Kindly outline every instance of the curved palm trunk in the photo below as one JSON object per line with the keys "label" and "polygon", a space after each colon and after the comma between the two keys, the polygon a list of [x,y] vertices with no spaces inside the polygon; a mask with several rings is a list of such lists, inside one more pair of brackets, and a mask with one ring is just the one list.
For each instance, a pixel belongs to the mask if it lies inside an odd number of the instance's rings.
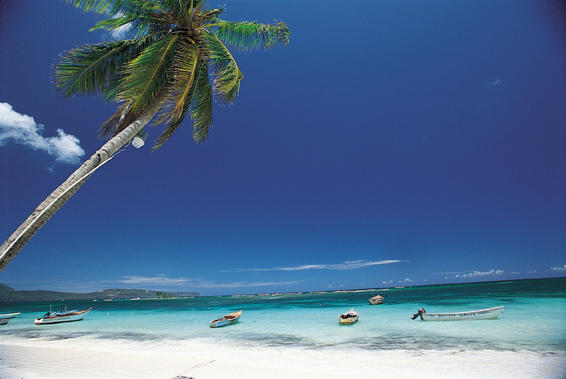
{"label": "curved palm trunk", "polygon": [[116,152],[136,135],[154,116],[164,103],[165,99],[154,103],[144,111],[137,120],[127,127],[121,132],[106,143],[82,165],[62,184],[47,197],[18,228],[0,247],[0,271],[2,271],[8,264],[21,250],[33,236],[75,193],[97,169],[113,157],[111,156]]}

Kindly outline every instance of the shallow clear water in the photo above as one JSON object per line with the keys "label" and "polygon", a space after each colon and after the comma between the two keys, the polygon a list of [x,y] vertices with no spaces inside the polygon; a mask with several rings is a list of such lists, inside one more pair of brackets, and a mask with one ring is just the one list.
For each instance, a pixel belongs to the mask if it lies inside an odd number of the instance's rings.
{"label": "shallow clear water", "polygon": [[[66,305],[68,309],[94,308],[83,321],[63,324],[35,326],[32,321],[49,310],[50,303],[0,303],[0,313],[19,312],[23,313],[0,328],[0,336],[27,340],[40,339],[44,341],[67,339],[93,338],[100,340],[168,342],[197,340],[201,342],[256,347],[290,347],[306,349],[331,349],[345,347],[370,351],[398,350],[413,351],[473,351],[492,350],[516,352],[525,351],[547,354],[564,354],[566,350],[566,278],[554,279],[481,283],[329,293],[313,293],[231,297],[201,297],[190,299],[121,301],[67,302],[52,305],[54,310]],[[422,306],[429,312],[444,312],[474,310],[505,305],[504,313],[496,320],[437,322],[425,322],[409,319]],[[209,321],[223,315],[241,309],[243,313],[239,323],[235,325],[216,329],[209,328]],[[337,316],[353,308],[360,314],[359,323],[349,326],[339,325]],[[384,304],[373,306],[367,300],[378,292],[385,298]]]}

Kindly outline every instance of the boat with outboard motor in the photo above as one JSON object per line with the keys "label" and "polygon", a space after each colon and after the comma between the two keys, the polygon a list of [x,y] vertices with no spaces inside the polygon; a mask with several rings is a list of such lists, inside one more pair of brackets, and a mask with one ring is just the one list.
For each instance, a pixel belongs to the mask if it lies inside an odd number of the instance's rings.
{"label": "boat with outboard motor", "polygon": [[419,309],[417,313],[411,316],[411,319],[419,318],[424,321],[449,321],[472,320],[478,320],[497,319],[499,315],[503,312],[505,306],[496,307],[478,310],[462,312],[444,313],[427,313],[423,308]]}
{"label": "boat with outboard motor", "polygon": [[69,311],[47,312],[43,317],[35,319],[34,322],[37,325],[49,324],[53,324],[67,322],[79,321],[84,319],[88,312],[92,310],[92,306],[91,308],[84,310],[79,311],[77,310]]}

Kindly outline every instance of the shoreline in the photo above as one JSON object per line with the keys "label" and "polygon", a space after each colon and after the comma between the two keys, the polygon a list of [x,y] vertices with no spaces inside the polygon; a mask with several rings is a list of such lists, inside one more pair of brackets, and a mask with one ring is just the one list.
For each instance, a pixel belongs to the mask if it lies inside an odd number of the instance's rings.
{"label": "shoreline", "polygon": [[456,377],[463,379],[489,378],[538,379],[564,378],[566,371],[566,352],[497,351],[493,350],[447,350],[443,351],[427,350],[364,350],[346,345],[342,348],[324,349],[306,349],[289,346],[279,347],[265,347],[237,346],[225,344],[220,336],[215,344],[197,341],[145,342],[80,338],[53,340],[41,339],[30,340],[10,336],[2,338],[0,349],[0,378],[5,379],[71,379],[82,378],[195,379],[261,379],[316,378],[341,379],[345,377],[394,379]]}
{"label": "shoreline", "polygon": [[[355,288],[343,290],[320,290],[267,293],[251,293],[229,294],[202,295],[197,292],[171,292],[171,296],[143,297],[142,292],[160,293],[161,291],[136,289],[110,289],[98,290],[94,292],[82,293],[75,293],[47,290],[17,290],[6,285],[0,282],[0,289],[3,289],[3,295],[7,300],[0,300],[0,306],[18,303],[43,302],[60,302],[60,299],[64,299],[69,302],[86,302],[90,301],[97,302],[111,301],[162,300],[182,300],[196,298],[272,298],[276,296],[292,296],[326,294],[339,293],[374,292],[406,289],[447,288],[473,284],[488,285],[499,283],[516,282],[529,282],[534,283],[551,280],[565,280],[566,276],[550,276],[552,277],[515,279],[509,280],[493,280],[462,282],[438,283],[411,285],[392,287],[385,286],[381,287]],[[38,292],[38,298],[19,298],[12,296],[6,296],[7,294],[18,295],[26,294]],[[46,298],[45,291],[54,294],[50,298]],[[101,297],[100,293],[111,293],[111,295]],[[82,295],[75,298],[68,296]]]}

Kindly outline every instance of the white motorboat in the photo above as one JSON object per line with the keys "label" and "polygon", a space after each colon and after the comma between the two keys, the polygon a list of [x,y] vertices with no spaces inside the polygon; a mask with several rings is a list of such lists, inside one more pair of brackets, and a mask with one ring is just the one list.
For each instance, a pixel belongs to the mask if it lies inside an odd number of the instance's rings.
{"label": "white motorboat", "polygon": [[50,324],[77,321],[83,320],[87,314],[92,308],[87,309],[79,311],[75,310],[71,311],[48,312],[41,318],[35,319],[34,323],[37,325]]}
{"label": "white motorboat", "polygon": [[419,318],[424,321],[449,321],[472,320],[478,320],[497,319],[499,315],[503,312],[505,306],[496,307],[478,310],[462,312],[444,313],[427,313],[423,308],[419,309],[417,313],[412,316],[411,315],[411,319]]}

